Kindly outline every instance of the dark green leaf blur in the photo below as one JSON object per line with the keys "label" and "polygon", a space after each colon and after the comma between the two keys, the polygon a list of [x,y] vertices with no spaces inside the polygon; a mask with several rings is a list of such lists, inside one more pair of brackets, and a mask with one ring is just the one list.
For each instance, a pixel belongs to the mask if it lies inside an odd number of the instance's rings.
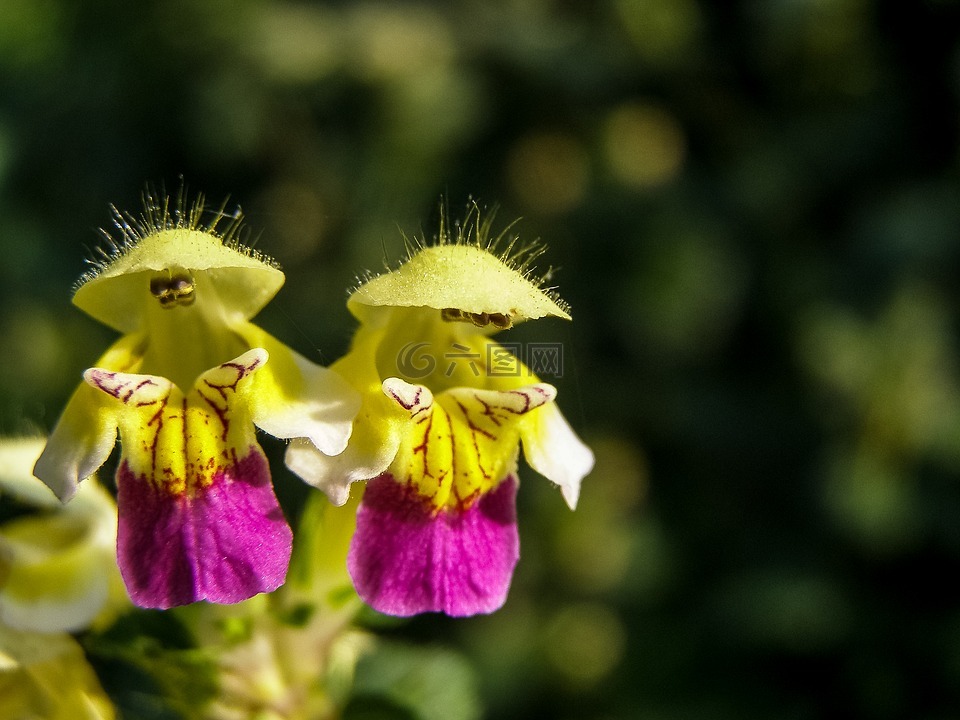
{"label": "dark green leaf blur", "polygon": [[[387,655],[362,663],[346,718],[626,719],[953,718],[960,712],[960,591],[948,589],[960,569],[960,3],[949,0],[736,0],[457,0],[409,2],[2,0],[0,24],[0,435],[49,432],[71,390],[116,335],[70,305],[71,288],[110,222],[109,204],[137,213],[146,183],[243,206],[251,243],[280,262],[288,282],[257,322],[302,353],[327,365],[346,351],[354,324],[343,303],[357,276],[403,258],[402,233],[434,235],[442,197],[456,217],[471,199],[498,210],[497,224],[549,245],[539,264],[572,307],[574,321],[544,320],[505,332],[504,342],[561,344],[560,364],[542,378],[558,386],[560,408],[598,456],[574,514],[551,485],[524,467],[519,503],[522,556],[508,603],[495,615],[459,621],[430,615],[377,628],[391,642]],[[281,466],[282,444],[265,439],[284,509],[294,519],[307,488]],[[116,699],[131,695],[116,676],[105,683]]]}

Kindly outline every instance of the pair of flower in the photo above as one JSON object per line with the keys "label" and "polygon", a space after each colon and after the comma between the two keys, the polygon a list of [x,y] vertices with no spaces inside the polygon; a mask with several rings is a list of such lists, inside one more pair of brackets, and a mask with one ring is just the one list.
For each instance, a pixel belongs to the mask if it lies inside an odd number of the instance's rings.
{"label": "pair of flower", "polygon": [[[569,317],[561,300],[530,278],[531,251],[497,250],[488,222],[472,212],[454,235],[442,226],[438,244],[413,248],[400,268],[365,282],[349,297],[348,306],[360,324],[349,353],[328,369],[313,364],[249,321],[283,285],[284,276],[273,261],[238,244],[238,219],[221,232],[216,221],[201,225],[202,202],[188,208],[148,197],[143,217],[116,216],[122,236],[78,286],[73,303],[94,317],[125,334],[83,375],[34,470],[63,502],[110,456],[119,429],[122,451],[117,471],[118,563],[131,599],[140,606],[164,608],[202,600],[232,604],[284,583],[293,537],[274,495],[267,461],[253,427],[288,440],[287,467],[343,505],[354,482],[367,480],[347,565],[360,597],[382,612],[401,616],[432,610],[460,616],[493,611],[503,604],[519,554],[515,509],[517,454],[521,442],[529,465],[558,485],[571,508],[576,506],[581,478],[592,468],[593,457],[553,404],[556,392],[489,336],[527,318]],[[510,371],[493,371],[505,359]],[[428,351],[411,358],[410,348]]]}

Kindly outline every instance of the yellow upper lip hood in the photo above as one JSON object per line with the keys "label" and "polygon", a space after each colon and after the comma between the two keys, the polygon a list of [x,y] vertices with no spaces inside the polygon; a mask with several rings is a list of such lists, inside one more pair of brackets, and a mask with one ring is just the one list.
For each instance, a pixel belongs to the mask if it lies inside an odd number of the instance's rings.
{"label": "yellow upper lip hood", "polygon": [[158,230],[145,235],[122,249],[111,261],[102,265],[82,280],[73,298],[74,304],[98,320],[124,333],[134,332],[141,327],[145,308],[145,298],[154,301],[150,295],[150,280],[161,271],[182,270],[195,277],[201,302],[203,292],[215,291],[225,309],[245,319],[251,318],[270,301],[284,283],[284,274],[271,260],[235,242],[202,230],[184,227]]}
{"label": "yellow upper lip hood", "polygon": [[347,304],[354,315],[363,321],[364,307],[426,307],[441,310],[451,308],[474,314],[503,314],[516,322],[550,316],[570,319],[567,306],[552,292],[542,289],[524,273],[512,267],[508,261],[478,245],[454,243],[446,243],[420,249],[398,268],[365,282],[352,293]]}

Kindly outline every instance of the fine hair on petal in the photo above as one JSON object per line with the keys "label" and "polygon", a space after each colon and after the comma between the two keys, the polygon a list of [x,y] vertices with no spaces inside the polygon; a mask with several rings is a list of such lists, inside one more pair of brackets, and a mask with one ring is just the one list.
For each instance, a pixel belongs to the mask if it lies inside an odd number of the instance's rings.
{"label": "fine hair on petal", "polygon": [[[472,198],[467,203],[463,218],[451,221],[447,202],[442,198],[439,205],[439,231],[428,241],[424,233],[410,235],[400,229],[405,251],[405,257],[393,268],[385,259],[384,264],[388,273],[410,261],[419,253],[431,247],[449,245],[470,246],[475,247],[494,256],[507,267],[532,284],[565,312],[569,312],[569,305],[561,299],[555,286],[548,285],[556,269],[550,266],[543,272],[537,272],[534,264],[547,250],[546,244],[538,238],[522,241],[515,229],[521,219],[516,218],[495,234],[493,227],[499,207],[482,208],[478,202]],[[380,275],[366,270],[357,277],[355,286],[347,293],[351,294]]]}
{"label": "fine hair on petal", "polygon": [[94,247],[86,260],[89,268],[74,285],[74,291],[103,273],[115,262],[133,249],[147,237],[169,230],[199,231],[218,239],[224,246],[278,270],[280,266],[274,259],[243,242],[246,232],[243,213],[239,205],[228,210],[229,196],[214,208],[207,205],[205,196],[198,192],[193,200],[189,200],[187,186],[182,182],[174,197],[168,194],[162,186],[158,189],[149,183],[141,194],[142,208],[138,216],[110,205],[114,230],[100,229],[101,244]]}

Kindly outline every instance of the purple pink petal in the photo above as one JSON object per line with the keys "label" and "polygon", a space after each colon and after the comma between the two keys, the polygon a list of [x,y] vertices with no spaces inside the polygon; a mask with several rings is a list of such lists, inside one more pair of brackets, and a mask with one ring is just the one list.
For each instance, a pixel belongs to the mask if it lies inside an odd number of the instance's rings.
{"label": "purple pink petal", "polygon": [[357,528],[348,554],[348,568],[360,597],[376,610],[390,615],[405,616],[434,611],[453,616],[466,616],[496,611],[505,602],[514,568],[520,556],[515,507],[517,480],[512,475],[466,509],[436,509],[410,486],[396,482],[390,474],[384,474],[368,482],[357,516]]}
{"label": "purple pink petal", "polygon": [[118,562],[131,599],[141,607],[166,608],[202,600],[218,603],[236,603],[259,593],[272,591],[283,584],[290,558],[292,535],[273,492],[267,461],[259,447],[253,446],[245,457],[215,472],[211,484],[180,495],[171,493],[131,471],[126,461],[122,461],[117,474],[119,519],[118,534]]}

